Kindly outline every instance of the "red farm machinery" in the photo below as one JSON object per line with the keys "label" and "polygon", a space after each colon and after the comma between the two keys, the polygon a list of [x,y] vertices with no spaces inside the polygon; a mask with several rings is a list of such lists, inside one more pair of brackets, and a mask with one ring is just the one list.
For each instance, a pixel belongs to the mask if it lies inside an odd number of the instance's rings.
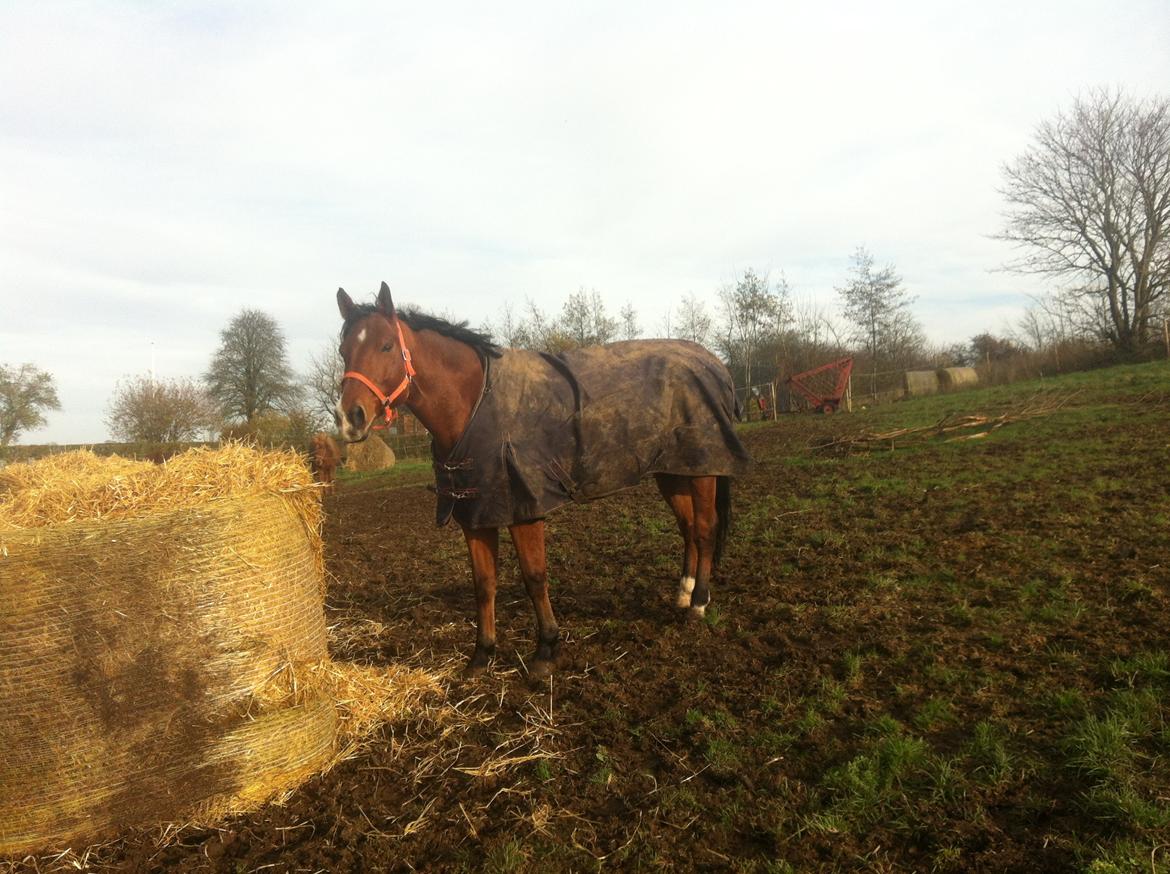
{"label": "red farm machinery", "polygon": [[804,399],[812,410],[827,414],[836,412],[844,408],[847,412],[850,407],[850,379],[854,361],[852,357],[845,357],[791,376],[785,382],[793,399],[798,395]]}

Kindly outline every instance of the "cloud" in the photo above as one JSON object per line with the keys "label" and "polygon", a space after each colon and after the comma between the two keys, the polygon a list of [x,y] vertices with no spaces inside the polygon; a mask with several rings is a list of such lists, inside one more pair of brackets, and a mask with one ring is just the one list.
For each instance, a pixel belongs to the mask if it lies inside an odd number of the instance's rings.
{"label": "cloud", "polygon": [[118,376],[144,370],[150,340],[179,375],[199,375],[215,349],[219,329],[244,305],[266,310],[284,326],[297,367],[335,335],[334,288],[365,297],[385,278],[401,299],[481,322],[531,298],[552,311],[578,286],[597,289],[612,309],[633,301],[644,327],[657,326],[667,307],[687,292],[708,296],[745,266],[784,272],[797,292],[830,305],[857,244],[901,270],[931,338],[948,343],[1008,323],[1038,287],[1033,279],[993,272],[1011,253],[988,236],[999,228],[999,167],[1025,146],[1033,126],[1087,87],[1112,83],[1146,95],[1170,82],[1170,22],[1158,2],[1131,2],[1102,13],[1091,2],[954,4],[849,2],[816,9],[777,3],[521,4],[97,3],[9,5],[0,10],[0,78],[17,86],[0,91],[0,305],[0,361],[32,360],[56,374],[64,408],[34,439],[103,440],[100,412]]}

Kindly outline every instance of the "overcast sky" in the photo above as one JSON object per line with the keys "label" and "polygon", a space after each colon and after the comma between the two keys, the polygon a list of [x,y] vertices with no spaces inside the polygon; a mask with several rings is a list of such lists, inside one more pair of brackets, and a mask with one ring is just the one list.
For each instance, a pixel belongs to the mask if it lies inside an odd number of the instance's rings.
{"label": "overcast sky", "polygon": [[858,244],[900,270],[931,341],[944,344],[1008,327],[1042,284],[997,270],[1013,252],[990,237],[1001,226],[1000,167],[1028,144],[1035,125],[1093,87],[1121,87],[1137,98],[1170,91],[1170,5],[1165,1],[790,3],[485,3],[9,2],[0,12],[0,363],[33,362],[55,376],[63,409],[21,442],[105,441],[104,411],[117,378],[149,371],[152,342],[159,377],[200,376],[226,323],[244,306],[266,310],[284,329],[295,368],[336,338],[335,288],[368,300],[385,279],[399,300],[480,324],[530,299],[552,314],[576,288],[597,289],[613,313],[630,301],[647,336],[659,333],[667,307],[689,292],[708,298],[747,267],[785,275],[795,294],[832,306]]}

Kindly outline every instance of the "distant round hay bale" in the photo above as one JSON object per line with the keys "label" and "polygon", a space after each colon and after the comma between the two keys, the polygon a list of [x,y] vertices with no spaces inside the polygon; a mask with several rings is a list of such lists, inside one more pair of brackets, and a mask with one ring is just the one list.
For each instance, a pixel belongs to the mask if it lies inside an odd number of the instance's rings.
{"label": "distant round hay bale", "polygon": [[367,439],[361,442],[348,444],[346,467],[349,471],[362,472],[368,472],[393,467],[396,462],[395,452],[376,434],[370,434]]}
{"label": "distant round hay bale", "polygon": [[973,386],[979,383],[978,371],[972,367],[948,367],[937,369],[937,375],[940,389],[947,391]]}
{"label": "distant round hay bale", "polygon": [[0,470],[0,758],[0,857],[98,839],[134,825],[213,820],[285,792],[328,764],[340,749],[339,728],[369,725],[374,716],[405,708],[405,698],[390,698],[393,683],[418,698],[427,681],[331,663],[326,648],[319,494],[300,455],[231,445],[218,451],[192,450],[160,466],[75,452]]}
{"label": "distant round hay bale", "polygon": [[906,371],[903,376],[903,391],[905,397],[917,397],[935,394],[939,389],[939,380],[936,371]]}

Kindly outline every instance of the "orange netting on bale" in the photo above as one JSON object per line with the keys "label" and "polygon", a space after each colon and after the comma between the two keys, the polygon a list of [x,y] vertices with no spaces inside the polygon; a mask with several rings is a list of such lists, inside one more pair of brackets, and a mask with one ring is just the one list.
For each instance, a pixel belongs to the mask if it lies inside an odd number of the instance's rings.
{"label": "orange netting on bale", "polygon": [[324,613],[320,495],[299,455],[231,445],[219,450],[192,450],[160,466],[75,452],[0,470],[0,748],[0,856],[87,842],[135,825],[213,820],[289,791],[353,744],[353,731],[404,712],[437,687],[434,677],[411,670],[380,671],[329,661]]}

